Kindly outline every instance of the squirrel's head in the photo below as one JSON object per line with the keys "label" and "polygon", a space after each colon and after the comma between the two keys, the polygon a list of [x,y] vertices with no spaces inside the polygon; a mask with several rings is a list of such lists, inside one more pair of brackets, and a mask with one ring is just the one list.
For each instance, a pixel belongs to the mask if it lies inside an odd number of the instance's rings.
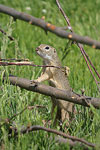
{"label": "squirrel's head", "polygon": [[56,49],[50,46],[45,44],[42,44],[36,48],[36,51],[39,56],[46,60],[51,61],[55,60],[57,58],[57,54]]}

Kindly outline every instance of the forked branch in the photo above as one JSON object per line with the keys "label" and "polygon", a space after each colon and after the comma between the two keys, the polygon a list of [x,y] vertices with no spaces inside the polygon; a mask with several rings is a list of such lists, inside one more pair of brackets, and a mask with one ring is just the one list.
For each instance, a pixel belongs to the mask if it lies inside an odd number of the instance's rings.
{"label": "forked branch", "polygon": [[[93,68],[97,75],[100,80],[100,76],[96,69],[91,61],[89,57],[85,51],[83,47],[80,43],[76,43],[80,50],[85,60],[89,70],[93,77],[99,90],[100,93],[100,90],[97,79],[95,77],[90,67],[91,64],[92,69]],[[57,5],[59,9],[64,17],[68,25],[70,31],[73,33],[73,30],[70,23],[69,19],[62,8],[59,2],[59,0],[56,0]],[[90,65],[88,64],[90,63]],[[89,60],[89,63],[88,62]]]}

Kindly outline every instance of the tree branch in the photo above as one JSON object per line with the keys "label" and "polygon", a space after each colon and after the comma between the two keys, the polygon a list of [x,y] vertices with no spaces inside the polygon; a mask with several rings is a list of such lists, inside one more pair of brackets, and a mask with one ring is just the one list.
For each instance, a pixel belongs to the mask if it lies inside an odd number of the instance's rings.
{"label": "tree branch", "polygon": [[[22,134],[28,133],[34,131],[41,130],[52,133],[59,135],[71,140],[70,143],[72,141],[73,145],[74,143],[73,142],[78,141],[76,142],[80,142],[86,145],[91,147],[95,147],[95,144],[87,142],[87,141],[81,138],[76,138],[78,137],[68,135],[60,131],[57,131],[57,130],[44,127],[37,125],[35,126],[21,127],[23,128],[19,131],[19,130],[16,129],[18,128],[11,127],[11,128],[14,132],[14,136],[17,136],[20,131],[21,135]],[[69,142],[68,139],[67,142]]]}
{"label": "tree branch", "polygon": [[75,41],[79,43],[85,44],[94,47],[92,48],[100,49],[100,42],[99,42],[95,40],[90,39],[89,37],[85,37],[75,34],[76,33],[67,32],[60,27],[57,27],[54,25],[46,22],[42,19],[37,18],[35,17],[22,12],[19,12],[12,8],[2,5],[0,5],[0,12],[11,16],[15,18],[13,19],[17,19],[25,21],[31,23],[29,24],[35,25],[45,30],[45,31],[49,31],[55,34],[60,37],[69,39],[73,41]]}
{"label": "tree branch", "polygon": [[[36,82],[37,83],[31,84],[31,81],[27,79],[23,78],[21,78],[10,75],[9,78],[10,83],[13,85],[18,86],[25,89],[29,91],[37,92],[41,94],[43,94],[49,96],[55,97],[56,99],[60,99],[71,102],[77,104],[87,107],[91,107],[89,106],[92,105],[96,108],[98,108],[96,109],[100,108],[100,100],[99,98],[95,98],[86,96],[81,96],[71,91],[71,92],[59,89],[46,85],[41,84]],[[4,76],[4,80],[7,80],[6,76],[5,78]]]}
{"label": "tree branch", "polygon": [[[77,44],[77,45],[79,48],[85,60],[89,70],[93,77],[95,81],[99,91],[100,93],[100,89],[98,83],[98,82],[95,77],[92,70],[91,71],[90,64],[96,73],[99,79],[100,79],[100,76],[96,69],[91,61],[89,57],[85,51],[82,44],[78,43],[74,43],[76,44]],[[60,5],[59,0],[56,0],[57,5],[59,9],[64,17],[67,23],[70,28],[70,30],[73,34],[73,30],[70,23],[69,19]],[[89,60],[90,66],[88,63]],[[87,62],[87,60],[88,60],[88,61]]]}
{"label": "tree branch", "polygon": [[[43,68],[48,67],[52,67],[50,68],[54,67],[52,68],[59,68],[57,69],[64,68],[64,67],[57,66],[49,65],[36,65],[32,62],[28,61],[16,62],[7,62],[7,61],[5,62],[1,60],[7,60],[7,59],[0,59],[1,61],[0,62],[0,66],[7,66],[12,65],[23,66],[23,65],[37,67],[45,67]],[[17,60],[16,58],[15,60]],[[14,59],[13,58],[13,60],[14,60]],[[10,60],[9,58],[8,61],[9,59]]]}
{"label": "tree branch", "polygon": [[19,115],[20,115],[27,109],[31,110],[35,108],[45,108],[45,107],[41,105],[29,106],[30,105],[27,106],[19,112],[14,114],[9,118],[4,119],[0,118],[3,122],[4,123],[0,124],[0,129],[3,125],[8,124],[12,121],[10,120],[14,120],[12,119],[14,118]]}

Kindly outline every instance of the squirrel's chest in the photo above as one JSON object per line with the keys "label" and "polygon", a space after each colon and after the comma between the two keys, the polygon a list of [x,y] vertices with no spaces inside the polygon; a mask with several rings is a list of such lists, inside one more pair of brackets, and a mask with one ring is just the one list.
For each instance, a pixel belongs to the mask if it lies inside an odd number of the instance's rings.
{"label": "squirrel's chest", "polygon": [[62,71],[56,68],[48,68],[47,70],[46,68],[46,73],[50,76],[49,83],[51,86],[56,87],[62,89],[64,88],[63,77],[63,73],[61,72]]}

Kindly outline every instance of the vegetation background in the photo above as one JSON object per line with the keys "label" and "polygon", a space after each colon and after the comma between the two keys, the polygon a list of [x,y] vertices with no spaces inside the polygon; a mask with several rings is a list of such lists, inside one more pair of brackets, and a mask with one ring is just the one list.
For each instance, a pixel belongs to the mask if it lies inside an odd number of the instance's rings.
{"label": "vegetation background", "polygon": [[[31,61],[34,61],[35,64],[42,64],[42,61],[40,57],[36,55],[35,48],[41,44],[48,44],[56,48],[60,59],[62,59],[68,40],[60,38],[53,34],[48,32],[47,36],[44,31],[40,28],[19,20],[14,21],[11,17],[4,14],[0,14],[0,25],[2,29],[15,38],[15,41],[10,41],[7,37],[0,33],[0,46],[1,54],[2,58],[27,58]],[[31,110],[27,110],[13,119],[13,122],[20,130],[21,126],[34,125],[39,125],[44,126],[43,122],[51,119],[50,110],[51,112],[51,104],[50,97],[27,91],[13,86],[8,83],[2,84],[2,75],[1,79],[0,102],[0,119],[1,124],[3,123],[2,119],[9,118],[14,114],[21,111],[25,106],[30,105],[42,105],[46,108],[36,108]],[[85,36],[88,36],[99,41],[100,39],[100,1],[98,0],[93,1],[89,0],[59,0],[65,12],[69,18],[74,31],[78,34]],[[81,89],[85,89],[85,95],[96,97],[100,96],[94,80],[89,71],[83,57],[80,52],[79,48],[75,45],[71,45],[73,46],[68,47],[69,52],[65,59],[62,62],[63,65],[67,65],[70,69],[69,81],[71,86],[77,93],[81,93]],[[51,134],[49,134],[43,131],[38,131],[22,135],[19,134],[17,139],[11,138],[9,139],[7,135],[9,126],[5,125],[0,128],[0,149],[21,150],[28,150],[35,149],[33,150],[56,149],[70,149],[68,145],[60,145],[53,140],[48,139]],[[24,12],[39,18],[45,16],[45,20],[57,26],[66,26],[66,23],[57,6],[55,0],[27,0],[13,0],[15,1],[7,0],[1,0],[0,3],[10,7],[14,8],[19,11]],[[86,139],[90,142],[96,143],[98,149],[99,149],[100,137],[100,110],[95,110],[92,106],[90,109],[80,106],[76,106],[78,113],[75,117],[74,121],[70,124],[70,133],[71,135]],[[20,77],[31,79],[35,79],[39,76],[41,72],[41,68],[34,67],[28,66],[9,66],[5,67],[0,67],[1,74],[3,75],[5,69],[7,72]],[[84,47],[89,56],[99,73],[100,73],[100,51],[84,45]],[[72,149],[83,149],[79,145]],[[58,131],[60,126],[57,126]],[[63,131],[67,133],[67,130]],[[49,126],[52,128],[52,125]]]}

